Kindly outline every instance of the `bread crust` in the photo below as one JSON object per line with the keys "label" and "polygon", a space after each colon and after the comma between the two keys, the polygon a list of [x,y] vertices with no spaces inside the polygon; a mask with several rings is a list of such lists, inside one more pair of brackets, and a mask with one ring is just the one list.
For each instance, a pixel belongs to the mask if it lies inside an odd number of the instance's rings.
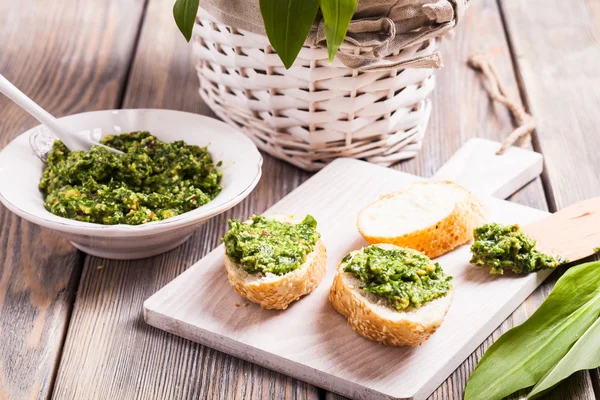
{"label": "bread crust", "polygon": [[[225,253],[225,266],[229,282],[233,288],[239,295],[268,309],[285,310],[289,304],[314,290],[325,275],[326,269],[326,250],[323,241],[319,239],[316,243],[313,251],[307,255],[306,260],[300,268],[280,276],[272,274],[250,274],[245,271],[242,265],[234,263]],[[274,215],[274,219],[286,221],[298,221],[292,216],[286,216]]]}
{"label": "bread crust", "polygon": [[446,296],[436,299],[413,311],[391,311],[382,312],[383,307],[369,299],[362,290],[347,283],[349,274],[343,271],[344,263],[342,262],[338,267],[329,295],[329,299],[336,311],[346,317],[349,323],[356,332],[366,338],[390,346],[413,346],[420,345],[432,335],[441,325],[453,299],[454,291],[450,291]]}
{"label": "bread crust", "polygon": [[465,197],[463,201],[455,203],[453,210],[445,217],[436,223],[418,230],[400,236],[390,237],[384,237],[371,234],[366,226],[367,222],[363,216],[365,210],[377,205],[378,202],[398,196],[403,196],[410,188],[384,195],[360,211],[357,221],[357,227],[360,233],[369,244],[387,243],[402,247],[407,247],[422,252],[430,258],[438,257],[472,240],[473,236],[473,230],[486,222],[487,208],[478,198],[462,187],[449,181],[441,182],[419,182],[414,185],[451,185],[465,192]]}

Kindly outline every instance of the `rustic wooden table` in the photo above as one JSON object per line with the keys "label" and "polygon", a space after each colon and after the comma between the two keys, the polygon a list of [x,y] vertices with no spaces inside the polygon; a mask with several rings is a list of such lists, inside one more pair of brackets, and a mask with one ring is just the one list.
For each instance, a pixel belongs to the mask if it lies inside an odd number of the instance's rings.
{"label": "rustic wooden table", "polygon": [[[164,255],[131,262],[105,260],[79,253],[66,241],[19,218],[0,206],[0,399],[52,398],[63,399],[299,398],[339,400],[337,395],[147,326],[142,320],[142,302],[212,249],[224,232],[226,219],[260,213],[308,178],[309,174],[266,155],[263,178],[253,193],[240,206],[204,224],[186,244]],[[491,52],[504,81],[540,122],[532,145],[545,156],[546,169],[542,179],[531,183],[511,199],[516,202],[552,211],[600,193],[597,173],[600,169],[600,73],[600,1],[593,0],[544,0],[475,0],[453,40],[442,45],[445,68],[438,73],[438,86],[433,96],[434,110],[421,155],[394,168],[429,177],[470,137],[477,136],[501,140],[513,127],[506,109],[491,103],[477,75],[465,65],[468,57],[475,52]],[[210,110],[201,102],[189,48],[177,31],[171,16],[172,0],[90,0],[74,3],[68,0],[0,1],[0,72],[57,116],[86,111],[115,108],[169,108],[211,115]],[[503,332],[526,319],[546,297],[561,272],[555,272],[431,397],[435,399],[461,399],[467,378],[486,348]],[[550,399],[593,399],[600,396],[598,370],[574,374],[551,393]],[[0,148],[37,122],[0,95]]]}

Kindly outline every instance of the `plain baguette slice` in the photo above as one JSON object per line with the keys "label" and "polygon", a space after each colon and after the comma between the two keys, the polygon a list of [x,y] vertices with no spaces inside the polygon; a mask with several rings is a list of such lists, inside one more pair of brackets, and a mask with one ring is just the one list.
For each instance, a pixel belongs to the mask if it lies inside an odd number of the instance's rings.
{"label": "plain baguette slice", "polygon": [[417,182],[403,190],[385,195],[362,210],[358,215],[357,226],[360,233],[371,244],[388,243],[417,250],[432,258],[442,255],[473,239],[473,229],[485,223],[486,207],[471,193],[457,184],[447,181],[438,182]]}
{"label": "plain baguette slice", "polygon": [[[256,273],[252,274],[245,271],[242,265],[234,263],[225,253],[225,265],[229,281],[234,290],[243,297],[262,306],[267,309],[286,309],[289,304],[314,290],[325,275],[326,269],[326,249],[321,239],[316,242],[314,251],[307,255],[306,260],[300,268],[283,275]],[[268,217],[283,222],[294,224],[300,223],[303,219],[291,215],[275,214]]]}
{"label": "plain baguette slice", "polygon": [[[391,346],[413,346],[421,344],[431,336],[441,325],[450,306],[454,295],[453,291],[418,308],[407,311],[397,311],[387,300],[359,288],[365,284],[350,273],[344,272],[345,263],[341,262],[338,268],[329,295],[329,299],[336,310],[348,319],[349,323],[356,332],[367,339]],[[376,245],[385,249],[393,249],[398,247],[388,244]],[[362,249],[351,253],[352,254],[362,251]]]}

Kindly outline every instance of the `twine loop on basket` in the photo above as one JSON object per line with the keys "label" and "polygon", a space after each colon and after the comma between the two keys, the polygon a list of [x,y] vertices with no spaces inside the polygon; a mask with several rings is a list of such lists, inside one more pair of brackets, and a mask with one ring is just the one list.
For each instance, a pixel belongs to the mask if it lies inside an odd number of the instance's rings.
{"label": "twine loop on basket", "polygon": [[498,72],[494,66],[490,55],[486,54],[475,54],[469,58],[468,63],[473,69],[481,71],[485,79],[483,83],[491,98],[507,107],[517,123],[517,128],[503,141],[501,146],[497,153],[499,155],[503,154],[510,146],[517,144],[521,147],[525,147],[527,145],[531,135],[536,126],[536,121],[530,114],[526,112],[522,105],[517,101],[508,97],[508,92],[504,83],[500,80]]}

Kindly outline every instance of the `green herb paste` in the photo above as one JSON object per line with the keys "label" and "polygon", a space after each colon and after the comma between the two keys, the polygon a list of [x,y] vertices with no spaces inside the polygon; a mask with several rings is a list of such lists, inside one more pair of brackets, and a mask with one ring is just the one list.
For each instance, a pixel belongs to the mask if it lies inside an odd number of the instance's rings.
{"label": "green herb paste", "polygon": [[434,263],[422,253],[408,248],[384,249],[377,246],[368,246],[362,252],[348,254],[341,262],[345,263],[344,271],[352,274],[364,283],[361,289],[384,298],[396,309],[401,311],[410,307],[417,308],[437,298],[445,296],[452,288],[451,277],[446,275],[438,263]]}
{"label": "green herb paste", "polygon": [[134,132],[125,134],[104,137],[101,142],[126,154],[115,154],[98,145],[87,151],[69,151],[60,141],[56,141],[48,157],[39,187],[44,196],[45,207],[55,215],[86,222],[102,224],[129,224],[134,225],[163,220],[200,207],[215,198],[221,190],[221,175],[206,148],[186,144],[183,140],[165,144],[147,132]]}
{"label": "green herb paste", "polygon": [[472,256],[471,263],[477,266],[490,268],[490,274],[503,274],[505,269],[509,269],[518,274],[528,273],[548,268],[555,268],[567,261],[562,258],[544,254],[535,249],[536,242],[524,234],[518,225],[504,225],[494,223],[480,226],[474,230],[474,243],[471,247]]}
{"label": "green herb paste", "polygon": [[313,251],[320,234],[316,231],[317,221],[308,214],[300,224],[290,224],[259,216],[253,216],[249,222],[241,222],[237,220],[229,220],[229,230],[223,238],[227,256],[236,263],[241,264],[247,273],[257,273],[282,275],[297,269],[304,263],[307,255]]}

